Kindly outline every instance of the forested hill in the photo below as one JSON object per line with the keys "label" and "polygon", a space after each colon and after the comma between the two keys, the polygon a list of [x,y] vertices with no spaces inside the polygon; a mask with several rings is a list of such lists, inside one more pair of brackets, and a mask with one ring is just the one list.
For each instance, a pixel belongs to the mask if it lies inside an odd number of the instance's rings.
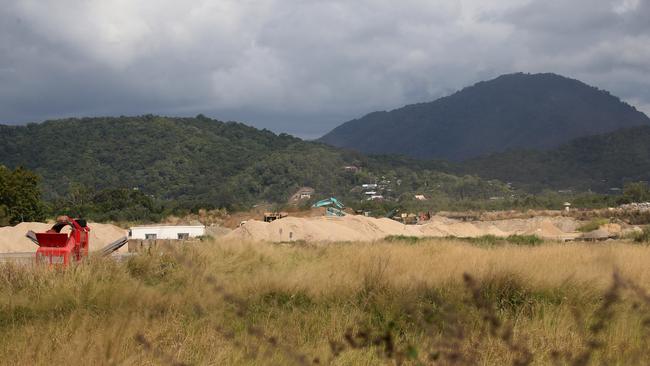
{"label": "forested hill", "polygon": [[449,96],[432,102],[411,105],[388,112],[376,112],[343,124],[324,136],[319,140],[334,146],[350,148],[366,153],[377,154],[402,154],[417,158],[432,158],[458,161],[517,148],[540,149],[551,149],[576,138],[610,132],[623,128],[650,124],[650,118],[607,92],[587,85],[579,81],[552,74],[527,74],[519,73],[500,76],[492,80],[478,83]]}
{"label": "forested hill", "polygon": [[589,189],[606,192],[611,188],[621,188],[626,182],[650,181],[650,125],[633,128],[624,129],[610,133],[576,139],[550,151],[516,150],[494,154],[464,162],[456,172],[477,174],[485,178],[492,178],[514,183],[519,186],[533,191],[547,188],[585,190]]}
{"label": "forested hill", "polygon": [[[213,207],[244,208],[259,202],[285,202],[300,186],[314,187],[319,197],[334,196],[359,200],[364,199],[363,192],[352,191],[361,184],[385,179],[401,183],[390,191],[395,198],[406,192],[424,192],[448,197],[485,198],[504,188],[503,184],[488,183],[472,177],[461,178],[439,172],[443,164],[409,162],[400,158],[372,158],[319,143],[303,141],[292,136],[257,129],[235,122],[226,123],[199,116],[195,118],[172,118],[153,116],[133,117],[68,119],[21,126],[0,126],[0,164],[12,168],[23,166],[41,175],[44,197],[50,201],[64,198],[76,205],[99,190],[119,189],[142,193],[159,201],[173,202],[184,208]],[[98,196],[116,195],[115,199],[102,200],[108,205],[115,200],[129,200],[123,191],[103,193]],[[346,170],[345,166],[360,167],[362,171]],[[87,192],[79,198],[75,192]],[[132,199],[142,199],[141,194]]]}
{"label": "forested hill", "polygon": [[81,185],[97,190],[107,188],[135,188],[161,199],[223,206],[263,199],[275,200],[285,196],[290,186],[311,185],[319,188],[336,187],[335,174],[347,159],[354,159],[354,153],[348,157],[343,152],[318,144],[305,142],[288,135],[278,135],[266,130],[258,130],[240,123],[215,121],[204,117],[192,118],[170,118],[154,116],[136,117],[67,119],[22,126],[0,126],[0,163],[12,167],[21,165],[42,175],[46,198],[52,198],[66,193],[72,184]]}

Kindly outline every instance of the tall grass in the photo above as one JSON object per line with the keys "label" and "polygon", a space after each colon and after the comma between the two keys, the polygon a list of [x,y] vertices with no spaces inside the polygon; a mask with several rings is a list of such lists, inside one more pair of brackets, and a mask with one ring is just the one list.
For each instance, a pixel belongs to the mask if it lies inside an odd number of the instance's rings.
{"label": "tall grass", "polygon": [[0,362],[4,364],[232,364],[335,364],[550,364],[640,364],[650,360],[650,297],[650,248],[620,243],[601,245],[569,244],[544,244],[532,247],[512,245],[479,247],[462,241],[440,240],[299,246],[209,242],[134,257],[125,263],[97,259],[63,271],[6,264],[0,266]]}

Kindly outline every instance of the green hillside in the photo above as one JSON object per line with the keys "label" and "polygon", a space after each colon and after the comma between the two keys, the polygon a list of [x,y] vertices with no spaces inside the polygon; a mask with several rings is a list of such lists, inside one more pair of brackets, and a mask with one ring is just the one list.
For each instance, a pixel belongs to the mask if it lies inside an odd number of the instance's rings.
{"label": "green hillside", "polygon": [[376,112],[343,124],[324,136],[319,140],[334,146],[349,148],[371,154],[401,154],[417,158],[459,161],[513,149],[551,149],[576,138],[610,132],[623,128],[650,124],[650,118],[607,92],[587,85],[579,81],[552,74],[519,74],[502,75],[493,80],[478,83],[449,96],[432,102],[410,105],[388,112]]}
{"label": "green hillside", "polygon": [[[246,208],[259,202],[284,203],[301,186],[315,187],[318,197],[334,196],[345,198],[348,203],[360,203],[366,198],[359,185],[386,180],[385,197],[394,200],[413,193],[436,195],[447,200],[476,198],[485,199],[506,189],[502,183],[483,181],[474,177],[458,177],[441,172],[446,165],[429,162],[418,162],[396,157],[369,157],[314,142],[307,142],[291,136],[253,128],[240,123],[215,121],[201,116],[194,118],[172,118],[152,116],[133,117],[68,119],[21,126],[0,126],[0,163],[10,168],[24,166],[41,176],[45,200],[52,202],[66,201],[65,207],[83,205],[85,200],[95,200],[94,207],[101,207],[102,212],[123,212],[131,202],[138,207],[129,207],[135,217],[155,209],[155,202],[167,202],[185,208],[211,207]],[[356,166],[360,171],[345,170],[344,166]]]}
{"label": "green hillside", "polygon": [[514,183],[531,191],[536,191],[547,188],[602,191],[606,192],[613,188],[621,188],[625,183],[639,181],[650,181],[650,126],[635,127],[610,133],[576,139],[551,151],[515,150],[474,159],[461,164],[455,171],[459,173],[470,173]]}
{"label": "green hillside", "polygon": [[[187,204],[209,202],[219,207],[259,198],[279,199],[291,185],[326,183],[328,187],[337,185],[328,181],[348,157],[325,146],[307,143],[287,135],[277,135],[269,131],[256,129],[239,123],[230,122],[226,123],[205,118],[169,118],[153,116],[136,117],[67,119],[22,126],[0,126],[0,161],[7,166],[24,166],[43,176],[46,197],[53,198],[66,193],[71,184],[80,184],[97,190],[115,187],[137,189],[164,200],[180,200]],[[280,164],[269,169],[287,169],[282,172],[288,181],[273,181],[268,178],[267,161],[295,159],[295,172]],[[249,174],[255,175],[254,183],[246,179]],[[316,157],[320,158],[317,162],[309,162]],[[283,190],[274,190],[280,184]]]}

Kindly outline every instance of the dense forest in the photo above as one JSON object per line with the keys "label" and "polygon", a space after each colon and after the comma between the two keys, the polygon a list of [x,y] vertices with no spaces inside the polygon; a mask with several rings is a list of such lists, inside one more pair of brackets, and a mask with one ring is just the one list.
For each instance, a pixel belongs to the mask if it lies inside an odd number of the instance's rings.
{"label": "dense forest", "polygon": [[50,212],[71,212],[108,220],[135,220],[145,217],[153,221],[174,210],[208,208],[247,209],[258,203],[285,203],[296,190],[304,186],[314,187],[317,199],[336,195],[354,207],[365,204],[366,197],[360,190],[361,184],[385,181],[381,194],[389,201],[407,200],[415,194],[424,194],[446,205],[454,201],[486,200],[494,196],[509,196],[509,188],[502,182],[483,180],[471,175],[458,176],[449,173],[444,163],[418,161],[406,158],[383,156],[369,157],[353,152],[249,127],[240,123],[219,121],[200,116],[193,118],[171,118],[147,115],[136,117],[68,119],[21,126],[0,126],[0,162],[10,168],[25,167],[40,176],[44,199]]}
{"label": "dense forest", "polygon": [[[575,140],[551,151],[515,150],[457,163],[434,160],[421,160],[399,155],[366,155],[247,126],[240,123],[213,120],[200,115],[195,118],[171,118],[148,115],[137,117],[67,119],[22,126],[0,126],[0,214],[0,225],[67,213],[104,221],[157,221],[169,214],[215,208],[246,210],[257,204],[286,205],[290,197],[301,187],[313,187],[316,193],[313,198],[300,204],[308,205],[317,199],[336,196],[352,208],[384,213],[397,206],[413,210],[503,209],[520,208],[559,208],[567,199],[579,207],[606,207],[640,197],[629,183],[650,179],[650,127],[639,127]],[[370,200],[362,184],[377,184],[376,193],[384,199]],[[609,190],[626,187],[626,192]]]}
{"label": "dense forest", "polygon": [[482,177],[510,182],[530,192],[536,192],[550,188],[564,190],[608,192],[615,192],[627,183],[639,181],[650,181],[650,126],[642,126],[594,136],[577,139],[550,151],[528,150],[514,150],[502,153],[494,154],[464,162],[453,169],[459,174],[466,173],[478,174]]}
{"label": "dense forest", "polygon": [[410,105],[388,112],[376,112],[343,124],[324,136],[320,140],[334,146],[349,148],[372,154],[400,154],[417,158],[461,161],[507,150],[523,148],[541,150],[551,149],[577,138],[610,132],[623,128],[645,125],[650,127],[650,118],[607,92],[587,85],[579,81],[552,74],[527,74],[519,73],[500,76],[493,80],[481,82],[451,95],[432,102]]}

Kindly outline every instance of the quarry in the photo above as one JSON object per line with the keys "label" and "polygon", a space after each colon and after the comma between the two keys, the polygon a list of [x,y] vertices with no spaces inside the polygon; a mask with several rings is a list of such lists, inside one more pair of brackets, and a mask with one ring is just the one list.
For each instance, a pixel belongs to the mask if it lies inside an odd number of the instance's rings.
{"label": "quarry", "polygon": [[[370,243],[392,237],[437,238],[477,238],[487,236],[506,238],[510,236],[533,236],[543,240],[563,242],[580,240],[597,241],[628,237],[641,231],[640,227],[619,221],[602,223],[588,232],[578,230],[588,222],[564,215],[562,211],[548,211],[539,216],[520,218],[503,218],[505,213],[483,213],[484,219],[453,214],[446,216],[435,215],[415,224],[405,224],[395,219],[384,217],[379,218],[345,213],[333,214],[329,211],[314,209],[280,216],[267,213],[265,217],[273,217],[273,220],[263,220],[253,213],[236,215],[238,224],[230,220],[230,228],[223,226],[228,220],[218,224],[173,225],[165,224],[138,226],[123,228],[112,224],[90,223],[90,252],[98,251],[108,244],[122,237],[128,237],[129,241],[142,243],[166,240],[170,243],[182,243],[186,240],[195,240],[202,236],[225,241],[238,241],[276,243],[301,243],[322,244],[342,242],[363,242]],[[0,255],[22,253],[28,256],[36,249],[35,243],[26,236],[27,231],[43,232],[48,230],[53,223],[25,222],[14,226],[0,227]],[[129,252],[129,245],[118,248],[117,253]]]}

